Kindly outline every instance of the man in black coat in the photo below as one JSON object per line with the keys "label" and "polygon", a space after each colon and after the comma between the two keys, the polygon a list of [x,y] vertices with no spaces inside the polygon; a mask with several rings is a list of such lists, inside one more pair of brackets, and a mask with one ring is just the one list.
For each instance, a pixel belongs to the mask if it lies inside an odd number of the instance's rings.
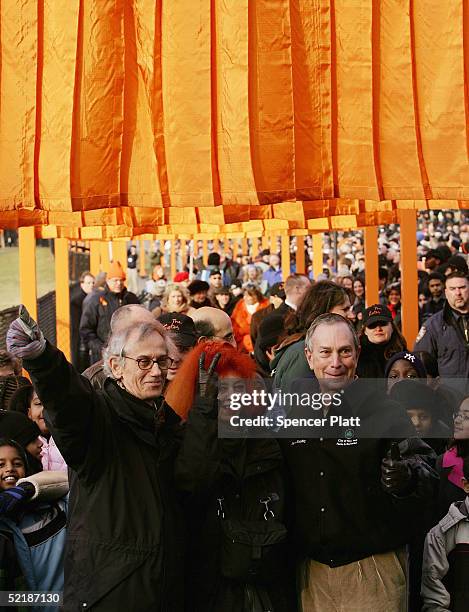
{"label": "man in black coat", "polygon": [[463,272],[454,272],[445,278],[445,290],[446,302],[443,309],[428,319],[421,328],[416,340],[414,351],[425,351],[429,353],[438,361],[439,377],[469,379],[469,279]]}
{"label": "man in black coat", "polygon": [[123,305],[140,303],[137,296],[125,288],[125,281],[126,277],[122,267],[119,262],[112,262],[107,273],[106,287],[104,291],[90,295],[85,304],[80,323],[80,332],[81,338],[89,351],[91,365],[102,358],[102,350],[110,334],[110,323],[113,313]]}
{"label": "man in black coat", "polygon": [[[359,346],[357,335],[349,321],[339,315],[325,314],[315,320],[308,331],[305,341],[305,351],[308,363],[315,377],[296,391],[321,392],[325,400],[318,410],[306,409],[308,416],[325,418],[324,426],[317,430],[318,437],[313,438],[311,432],[303,430],[298,439],[281,440],[294,491],[296,546],[298,555],[306,560],[302,567],[301,598],[304,612],[323,612],[327,610],[385,610],[389,612],[400,612],[406,609],[407,580],[404,547],[410,541],[415,523],[434,492],[438,477],[426,459],[434,460],[434,453],[426,444],[412,436],[412,426],[405,412],[399,405],[387,399],[371,381],[355,380]],[[341,424],[333,423],[332,417],[347,419]],[[325,394],[340,398],[332,403]]]}
{"label": "man in black coat", "polygon": [[46,418],[55,441],[71,470],[71,484],[65,560],[64,610],[90,609],[107,611],[144,610],[179,611],[183,609],[182,540],[184,532],[173,483],[173,463],[179,444],[179,418],[163,403],[161,395],[166,374],[170,364],[167,345],[168,333],[158,322],[147,322],[121,329],[110,337],[105,356],[105,364],[110,374],[102,391],[98,391],[68,363],[62,353],[45,341],[43,334],[26,313],[12,323],[7,334],[7,343],[12,353],[22,358],[46,411]]}
{"label": "man in black coat", "polygon": [[80,276],[79,284],[71,290],[70,299],[70,322],[71,344],[71,354],[72,364],[81,372],[88,367],[89,363],[84,349],[80,350],[81,341],[80,336],[80,323],[82,312],[82,308],[85,297],[91,293],[93,289],[95,281],[95,277],[88,270]]}

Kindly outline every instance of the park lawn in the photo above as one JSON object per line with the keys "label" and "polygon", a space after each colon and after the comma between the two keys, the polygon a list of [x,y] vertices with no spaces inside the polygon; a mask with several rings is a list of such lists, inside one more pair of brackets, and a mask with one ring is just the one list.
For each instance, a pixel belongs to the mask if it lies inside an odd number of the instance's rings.
{"label": "park lawn", "polygon": [[[0,310],[20,304],[19,276],[19,268],[18,263],[19,251],[17,247],[0,249],[0,286],[2,290],[0,293]],[[37,296],[39,297],[55,289],[54,266],[54,257],[49,248],[37,246],[36,250]]]}

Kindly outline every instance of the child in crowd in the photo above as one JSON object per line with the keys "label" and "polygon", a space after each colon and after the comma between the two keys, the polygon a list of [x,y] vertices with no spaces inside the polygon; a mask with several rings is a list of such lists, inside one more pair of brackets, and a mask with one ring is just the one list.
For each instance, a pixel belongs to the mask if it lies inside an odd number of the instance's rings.
{"label": "child in crowd", "polygon": [[423,382],[415,380],[402,380],[393,386],[390,393],[390,398],[395,400],[401,404],[405,409],[416,430],[416,434],[421,438],[439,454],[445,452],[447,440],[451,437],[452,433],[448,426],[437,418],[435,414],[436,411],[434,391]]}
{"label": "child in crowd", "polygon": [[41,433],[40,438],[42,443],[41,454],[42,465],[44,470],[54,470],[67,471],[67,466],[51,435],[44,417],[44,408],[40,399],[30,383],[18,389],[13,395],[10,401],[9,410],[20,412],[36,423]]}
{"label": "child in crowd", "polygon": [[[63,566],[66,526],[67,499],[63,496],[68,493],[68,482],[66,474],[62,472],[43,472],[30,476],[27,457],[23,448],[13,440],[0,439],[0,527],[2,546],[0,564],[0,574],[7,589],[24,583],[26,590],[35,591],[63,592]],[[60,607],[52,601],[50,605],[42,606],[37,609],[54,611]]]}
{"label": "child in crowd", "polygon": [[442,612],[451,610],[453,612],[467,612],[469,599],[469,456],[463,460],[463,466],[461,483],[466,495],[463,501],[452,503],[447,514],[427,535],[424,552],[422,578],[422,593],[423,605],[422,612]]}

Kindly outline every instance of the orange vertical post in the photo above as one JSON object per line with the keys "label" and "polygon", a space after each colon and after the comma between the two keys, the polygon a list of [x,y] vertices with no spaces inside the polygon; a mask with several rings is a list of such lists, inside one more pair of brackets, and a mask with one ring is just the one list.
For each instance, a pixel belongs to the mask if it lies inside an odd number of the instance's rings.
{"label": "orange vertical post", "polygon": [[249,245],[247,237],[243,237],[241,242],[242,248],[242,255],[249,255]]}
{"label": "orange vertical post", "polygon": [[318,275],[323,272],[323,233],[315,233],[312,237],[313,259],[313,278],[317,279]]}
{"label": "orange vertical post", "polygon": [[19,229],[19,267],[20,289],[20,302],[25,305],[33,319],[38,320],[37,297],[36,270],[36,250],[35,227],[23,227]]}
{"label": "orange vertical post", "polygon": [[170,257],[170,275],[171,281],[172,281],[176,273],[176,240],[172,238],[171,242]]}
{"label": "orange vertical post", "polygon": [[119,261],[122,267],[126,273],[127,267],[127,242],[122,240],[114,241],[112,243],[113,257],[113,261]]}
{"label": "orange vertical post", "polygon": [[378,264],[378,250],[377,246],[378,242],[377,227],[365,227],[364,232],[365,271],[365,273],[366,306],[368,306],[379,303],[379,287]]}
{"label": "orange vertical post", "polygon": [[409,348],[413,348],[419,329],[418,304],[417,243],[416,237],[417,227],[416,213],[415,210],[399,210],[400,234],[400,240],[401,250],[400,254],[401,268],[402,315],[402,331]]}
{"label": "orange vertical post", "polygon": [[180,255],[181,267],[181,271],[184,271],[187,264],[187,244],[185,239],[181,239],[180,242]]}
{"label": "orange vertical post", "polygon": [[305,273],[305,247],[304,236],[297,236],[296,239],[297,243],[296,260],[296,272],[303,274]]}
{"label": "orange vertical post", "polygon": [[213,252],[219,252],[220,247],[219,243],[219,239],[214,239],[213,242]]}
{"label": "orange vertical post", "polygon": [[100,270],[100,264],[101,254],[100,243],[95,240],[90,240],[90,271],[95,277]]}
{"label": "orange vertical post", "polygon": [[99,246],[100,244],[100,270],[105,272],[108,270],[110,261],[109,250],[109,245],[108,241],[100,241]]}
{"label": "orange vertical post", "polygon": [[139,243],[140,247],[139,252],[139,275],[143,277],[147,276],[146,275],[146,260],[145,245],[145,241],[140,239]]}
{"label": "orange vertical post", "polygon": [[269,248],[269,238],[265,233],[262,237],[261,242],[262,250],[265,250]]}
{"label": "orange vertical post", "polygon": [[68,254],[68,240],[64,238],[57,238],[55,241],[55,276],[56,298],[56,326],[57,346],[64,354],[70,362],[71,356],[70,333],[70,306],[69,283]]}
{"label": "orange vertical post", "polygon": [[281,240],[281,257],[282,275],[284,282],[290,274],[290,237],[287,235],[282,235]]}
{"label": "orange vertical post", "polygon": [[236,259],[237,255],[238,257],[239,249],[239,241],[236,237],[231,240],[232,246],[233,259]]}
{"label": "orange vertical post", "polygon": [[204,239],[202,242],[203,242],[203,263],[206,267],[208,260],[208,241]]}

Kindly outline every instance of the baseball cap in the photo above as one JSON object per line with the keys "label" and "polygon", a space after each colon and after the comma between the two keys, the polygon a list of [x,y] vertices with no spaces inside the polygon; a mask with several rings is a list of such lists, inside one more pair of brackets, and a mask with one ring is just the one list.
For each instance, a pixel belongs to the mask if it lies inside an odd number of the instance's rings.
{"label": "baseball cap", "polygon": [[187,350],[194,347],[197,341],[197,337],[194,322],[190,317],[180,313],[169,313],[160,316],[158,320],[164,327],[174,335],[176,344],[183,350]]}
{"label": "baseball cap", "polygon": [[378,322],[387,323],[392,322],[392,315],[387,306],[380,304],[375,304],[366,309],[363,322],[364,326],[366,327],[374,323],[380,323]]}

